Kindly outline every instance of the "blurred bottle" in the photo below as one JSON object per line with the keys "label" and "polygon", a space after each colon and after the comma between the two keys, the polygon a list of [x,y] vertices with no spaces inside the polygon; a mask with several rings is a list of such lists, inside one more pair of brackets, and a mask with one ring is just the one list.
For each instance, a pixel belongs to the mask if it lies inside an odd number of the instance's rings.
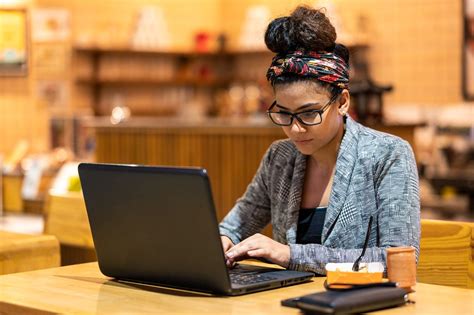
{"label": "blurred bottle", "polygon": [[210,39],[210,35],[208,32],[202,31],[195,34],[195,51],[200,52],[208,52],[210,49],[209,45]]}

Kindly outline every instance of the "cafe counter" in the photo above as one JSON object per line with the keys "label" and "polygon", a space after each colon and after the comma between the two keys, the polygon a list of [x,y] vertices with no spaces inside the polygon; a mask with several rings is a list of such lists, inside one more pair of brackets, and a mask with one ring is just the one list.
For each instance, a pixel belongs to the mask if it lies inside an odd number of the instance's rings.
{"label": "cafe counter", "polygon": [[[218,218],[222,219],[236,201],[244,192],[255,173],[262,157],[270,144],[276,140],[286,138],[282,128],[272,124],[267,117],[263,115],[257,118],[239,119],[208,118],[200,120],[192,120],[173,118],[135,118],[119,124],[112,124],[108,118],[95,118],[86,125],[94,129],[96,144],[95,158],[97,162],[110,163],[124,163],[154,165],[187,166],[196,166],[206,168],[210,177]],[[375,125],[375,129],[398,135],[413,144],[414,125],[395,126]]]}

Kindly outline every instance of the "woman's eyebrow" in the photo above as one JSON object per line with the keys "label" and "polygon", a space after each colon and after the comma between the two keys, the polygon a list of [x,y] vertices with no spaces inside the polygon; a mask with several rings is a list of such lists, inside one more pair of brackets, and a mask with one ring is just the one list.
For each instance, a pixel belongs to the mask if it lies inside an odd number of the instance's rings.
{"label": "woman's eyebrow", "polygon": [[[307,108],[311,106],[318,105],[321,103],[317,102],[315,103],[308,103],[301,106],[296,109],[296,111],[301,110]],[[275,106],[281,109],[283,109],[289,111],[289,109],[277,103],[276,102]]]}

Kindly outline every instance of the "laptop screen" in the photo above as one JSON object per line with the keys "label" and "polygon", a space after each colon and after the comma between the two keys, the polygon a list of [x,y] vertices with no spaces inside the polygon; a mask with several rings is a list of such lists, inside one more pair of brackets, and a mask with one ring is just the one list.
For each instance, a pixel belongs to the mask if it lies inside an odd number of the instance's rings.
{"label": "laptop screen", "polygon": [[100,268],[105,275],[117,278],[157,283],[206,291],[220,291],[224,293],[231,289],[224,260],[210,185],[206,170],[195,168],[150,167],[146,166],[95,164],[81,163],[79,167],[80,178]]}

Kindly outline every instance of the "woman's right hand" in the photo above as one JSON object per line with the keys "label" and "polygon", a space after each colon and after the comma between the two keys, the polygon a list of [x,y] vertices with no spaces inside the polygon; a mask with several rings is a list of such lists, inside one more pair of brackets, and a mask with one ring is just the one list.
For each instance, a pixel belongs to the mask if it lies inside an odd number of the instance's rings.
{"label": "woman's right hand", "polygon": [[225,236],[221,236],[221,240],[223,248],[224,253],[225,253],[231,248],[234,246],[233,242],[231,241],[229,237]]}

